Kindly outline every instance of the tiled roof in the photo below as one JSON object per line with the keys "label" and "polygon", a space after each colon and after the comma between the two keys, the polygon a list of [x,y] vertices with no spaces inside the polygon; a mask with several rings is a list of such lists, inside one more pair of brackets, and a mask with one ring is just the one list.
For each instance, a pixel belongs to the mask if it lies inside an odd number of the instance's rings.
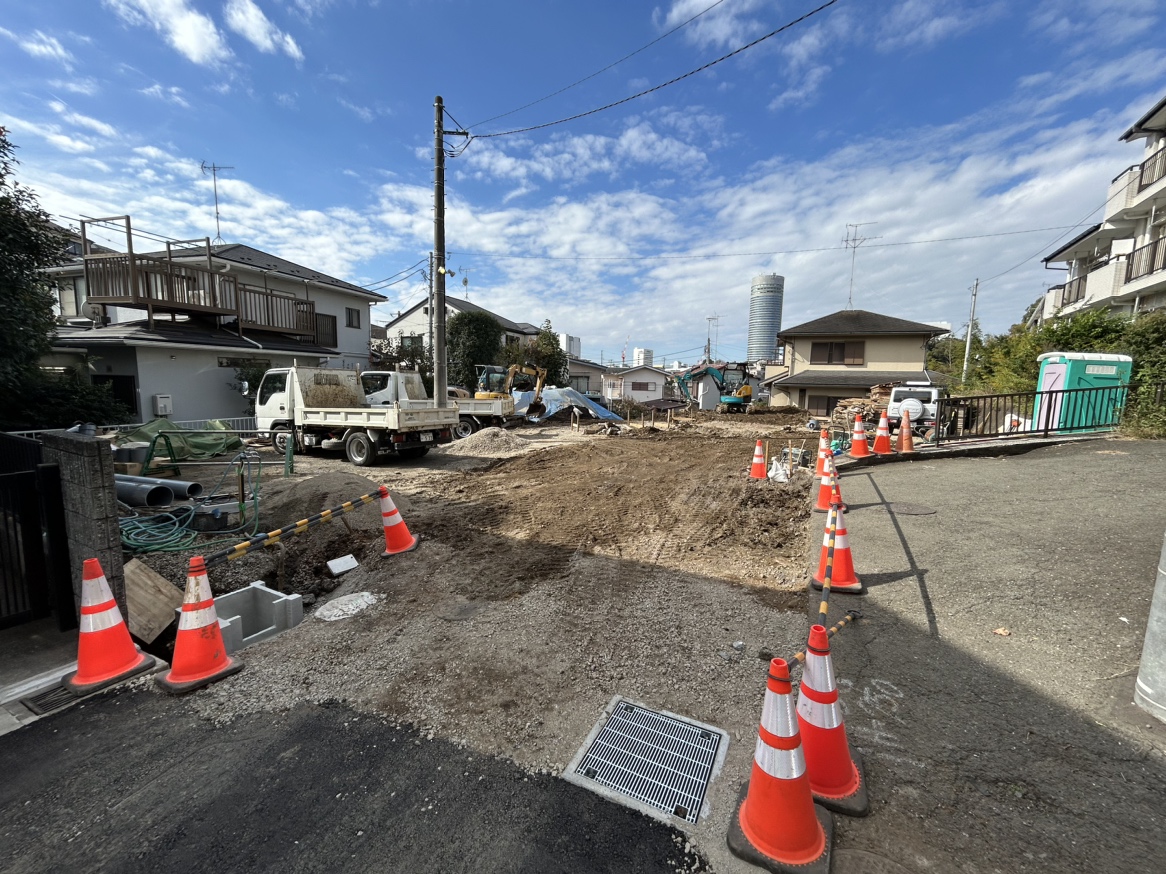
{"label": "tiled roof", "polygon": [[266,336],[258,332],[248,333],[245,339],[232,332],[208,325],[204,322],[192,320],[173,321],[157,319],[151,331],[146,320],[123,322],[97,328],[58,328],[58,335],[53,342],[54,347],[83,348],[98,346],[151,345],[155,344],[201,346],[236,348],[253,352],[264,351],[301,352],[306,355],[336,356],[336,350],[309,344],[300,344],[286,338]]}
{"label": "tiled roof", "polygon": [[793,327],[782,329],[778,335],[782,337],[801,336],[856,336],[881,334],[888,335],[918,334],[937,336],[948,332],[944,329],[934,326],[861,310],[843,310]]}
{"label": "tiled roof", "polygon": [[798,388],[823,387],[858,388],[867,389],[875,385],[912,381],[929,381],[936,384],[946,384],[948,380],[944,374],[928,370],[907,372],[901,371],[876,371],[856,369],[854,370],[808,370],[792,376],[777,377],[764,381],[763,385]]}

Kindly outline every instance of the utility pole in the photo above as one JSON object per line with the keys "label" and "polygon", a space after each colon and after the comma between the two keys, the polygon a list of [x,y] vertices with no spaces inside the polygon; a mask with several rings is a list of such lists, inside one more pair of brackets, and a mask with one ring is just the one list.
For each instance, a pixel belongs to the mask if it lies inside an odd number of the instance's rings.
{"label": "utility pole", "polygon": [[446,334],[446,308],[445,189],[445,156],[444,137],[448,135],[469,136],[467,131],[445,130],[443,126],[444,114],[443,98],[439,95],[435,97],[435,132],[434,227],[434,261],[433,266],[434,288],[432,309],[435,313],[434,324],[435,341],[434,354],[434,390],[436,406],[441,408],[448,407],[448,388]]}
{"label": "utility pole", "polygon": [[965,335],[965,351],[961,379],[961,383],[966,382],[970,356],[971,333],[973,328],[976,302],[979,281],[977,277],[972,288],[971,304],[971,308],[968,325]]}
{"label": "utility pole", "polygon": [[851,266],[847,309],[853,309],[853,294],[856,251],[858,247],[871,239],[878,239],[878,237],[873,238],[859,237],[858,228],[864,225],[870,225],[878,222],[865,222],[863,223],[847,223],[847,235],[843,242],[845,246],[851,250]]}
{"label": "utility pole", "polygon": [[433,252],[429,252],[428,289],[428,297],[427,301],[428,317],[428,349],[431,356],[431,360],[435,361],[434,338],[434,259]]}

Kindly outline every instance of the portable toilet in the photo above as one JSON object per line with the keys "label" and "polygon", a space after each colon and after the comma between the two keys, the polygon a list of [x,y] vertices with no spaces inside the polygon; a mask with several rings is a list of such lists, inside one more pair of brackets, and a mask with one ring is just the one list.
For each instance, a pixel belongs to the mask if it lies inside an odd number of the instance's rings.
{"label": "portable toilet", "polygon": [[1132,358],[1127,355],[1104,353],[1051,352],[1039,356],[1037,407],[1034,428],[1041,430],[1084,431],[1109,429],[1116,425],[1125,402],[1128,384],[1132,370]]}

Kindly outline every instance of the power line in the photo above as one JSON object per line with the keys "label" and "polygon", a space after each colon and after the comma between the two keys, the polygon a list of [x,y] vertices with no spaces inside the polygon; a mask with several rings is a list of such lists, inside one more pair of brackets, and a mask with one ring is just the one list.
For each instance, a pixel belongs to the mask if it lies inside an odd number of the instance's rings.
{"label": "power line", "polygon": [[591,74],[553,92],[510,111],[479,121],[470,127],[476,127],[509,116],[561,94],[609,70],[660,42],[712,10],[725,0],[717,0],[713,4],[645,45]]}
{"label": "power line", "polygon": [[[513,255],[501,253],[450,251],[448,256],[479,257],[507,260],[578,261],[638,261],[661,260],[690,260],[799,254],[846,250],[847,245],[788,250],[724,253],[692,254],[666,254],[631,256],[561,256]],[[866,248],[882,248],[950,242],[1018,235],[1055,230],[1071,230],[1081,226],[1080,222],[1075,225],[1050,227],[984,234],[882,243],[870,245]]]}
{"label": "power line", "polygon": [[367,284],[361,287],[368,289],[372,286],[387,282],[404,273],[407,271],[411,271],[428,261],[428,258],[422,258],[417,262],[383,279],[374,281]]}
{"label": "power line", "polygon": [[763,36],[695,69],[661,84],[622,99],[588,111],[550,122],[512,130],[474,136],[479,139],[505,136],[529,132],[577,120],[621,105],[636,99],[653,93],[713,67],[803,22],[838,2],[838,0],[829,1]]}

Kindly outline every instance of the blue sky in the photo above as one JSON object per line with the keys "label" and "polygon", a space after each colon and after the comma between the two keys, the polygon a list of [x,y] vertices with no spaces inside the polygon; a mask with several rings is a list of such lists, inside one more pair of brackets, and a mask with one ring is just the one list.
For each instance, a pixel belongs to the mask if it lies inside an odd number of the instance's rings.
{"label": "blue sky", "polygon": [[588,112],[692,71],[813,10],[824,0],[613,0],[488,3],[454,0],[77,0],[7,5],[0,27],[0,121],[19,150],[18,176],[60,220],[129,213],[137,228],[180,239],[215,235],[214,203],[202,161],[230,168],[218,176],[222,235],[364,285],[404,272],[373,316],[381,323],[424,297],[423,279],[408,269],[432,250],[433,97],[441,94],[452,119],[476,136],[446,167],[450,290],[516,321],[543,322],[582,338],[584,356],[618,360],[624,347],[647,347],[666,360],[696,361],[711,329],[720,357],[744,356],[751,277],[772,271],[786,276],[785,326],[846,307],[852,254],[842,244],[851,223],[867,238],[855,255],[853,306],[910,319],[966,324],[972,281],[982,280],[976,315],[987,332],[1004,332],[1060,273],[1045,271],[1039,259],[1099,216],[1110,178],[1141,159],[1140,147],[1119,142],[1120,134],[1166,92],[1163,0],[843,0],[709,70],[611,109],[530,132],[487,137]]}

